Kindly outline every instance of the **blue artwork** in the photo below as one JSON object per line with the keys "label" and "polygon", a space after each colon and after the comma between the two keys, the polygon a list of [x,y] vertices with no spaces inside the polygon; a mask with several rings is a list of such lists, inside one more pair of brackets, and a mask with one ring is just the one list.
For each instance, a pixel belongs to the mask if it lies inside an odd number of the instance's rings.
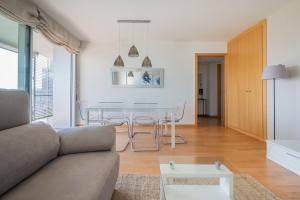
{"label": "blue artwork", "polygon": [[147,71],[143,74],[143,77],[142,78],[145,85],[150,85],[151,83],[151,77]]}
{"label": "blue artwork", "polygon": [[154,84],[156,85],[160,85],[160,80],[161,82],[160,76],[156,76],[152,79],[154,80]]}

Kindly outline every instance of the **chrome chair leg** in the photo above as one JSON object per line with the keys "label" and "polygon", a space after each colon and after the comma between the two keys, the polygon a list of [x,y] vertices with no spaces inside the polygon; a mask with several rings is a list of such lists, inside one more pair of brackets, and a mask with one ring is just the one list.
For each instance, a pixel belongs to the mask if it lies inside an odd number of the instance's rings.
{"label": "chrome chair leg", "polygon": [[[124,124],[127,124],[127,128],[128,140],[124,147],[122,149],[118,150],[115,151],[120,152],[122,152],[126,151],[127,148],[131,142],[131,132],[130,125],[129,121],[125,121],[118,124],[115,124],[115,126],[120,126]],[[120,132],[116,132],[118,133],[127,132],[125,131],[118,131]],[[105,123],[104,125],[106,125]]]}
{"label": "chrome chair leg", "polygon": [[[172,143],[168,141],[168,138],[171,138],[172,136],[168,134],[168,129],[167,125],[169,124],[165,123],[164,126],[165,124],[165,131],[163,135],[162,133],[162,136],[164,139],[163,143],[166,145],[170,144]],[[186,144],[187,142],[184,137],[180,136],[181,135],[176,135],[175,138],[175,143],[178,144]],[[161,128],[163,125],[163,123],[161,123]],[[179,140],[176,140],[177,139]]]}
{"label": "chrome chair leg", "polygon": [[159,139],[159,134],[157,126],[159,125],[155,124],[152,133],[153,146],[154,146],[153,148],[149,147],[150,148],[138,148],[140,149],[135,148],[133,139],[136,135],[141,134],[145,134],[149,135],[149,132],[133,132],[133,126],[132,128],[132,132],[133,134],[131,143],[131,147],[132,151],[137,152],[155,151],[159,151],[160,147],[159,142],[160,144]]}

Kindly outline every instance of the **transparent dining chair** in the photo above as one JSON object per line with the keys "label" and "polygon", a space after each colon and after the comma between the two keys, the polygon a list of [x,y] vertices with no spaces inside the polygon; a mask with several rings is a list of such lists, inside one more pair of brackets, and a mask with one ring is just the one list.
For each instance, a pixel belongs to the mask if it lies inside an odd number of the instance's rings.
{"label": "transparent dining chair", "polygon": [[[127,125],[127,128],[128,140],[125,146],[120,150],[117,151],[119,152],[124,152],[129,144],[130,144],[132,139],[131,126],[130,120],[127,114],[126,114],[122,112],[111,112],[107,113],[103,112],[100,119],[100,123],[103,125],[117,126],[121,126],[125,124]],[[124,103],[122,102],[105,101],[101,101],[97,103],[100,106],[112,106],[112,107],[116,106],[120,106]]]}
{"label": "transparent dining chair", "polygon": [[[158,131],[159,126],[158,119],[155,115],[154,113],[144,112],[140,113],[133,113],[132,120],[132,127],[131,125],[132,131],[131,129],[132,137],[133,139],[131,143],[131,147],[133,151],[159,151],[160,144],[159,143],[160,141]],[[151,147],[136,148],[135,146],[135,142],[134,137],[139,134],[151,134],[152,136],[152,140],[153,146]],[[134,131],[134,126],[152,126],[153,128],[152,132],[142,131]],[[133,104],[139,106],[154,106],[158,104],[156,103],[137,102]]]}
{"label": "transparent dining chair", "polygon": [[[114,125],[118,126],[122,125],[127,122],[129,122],[129,118],[125,113],[121,112],[104,112],[103,111],[102,116],[100,112],[100,119],[104,126],[105,125]],[[97,105],[102,106],[106,106],[111,107],[120,106],[124,103],[122,102],[105,101],[101,101],[97,103],[99,104]]]}
{"label": "transparent dining chair", "polygon": [[[170,125],[172,121],[170,116],[165,116],[159,120],[160,129],[159,130],[161,136],[165,138],[164,143],[165,144],[169,144],[171,143],[167,140],[172,136],[168,134],[168,125]],[[183,107],[178,107],[175,116],[175,123],[179,123],[183,118],[185,113],[186,103],[185,101],[182,106]],[[187,142],[183,136],[177,135],[174,137],[179,139],[176,142],[176,144],[186,144]],[[165,127],[165,131],[163,133],[163,126]]]}
{"label": "transparent dining chair", "polygon": [[[79,109],[79,114],[82,121],[86,121],[87,120],[86,118],[86,114],[87,116],[86,110],[88,102],[87,101],[83,101],[79,100],[78,102],[77,100],[77,104]],[[92,111],[94,112],[89,112],[89,123],[93,125],[99,125],[100,121],[100,116],[98,111]]]}

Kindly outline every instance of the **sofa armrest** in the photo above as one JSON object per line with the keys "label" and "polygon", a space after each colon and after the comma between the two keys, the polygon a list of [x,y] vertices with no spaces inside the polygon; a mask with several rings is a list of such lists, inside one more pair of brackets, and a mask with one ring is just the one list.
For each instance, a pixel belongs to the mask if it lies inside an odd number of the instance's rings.
{"label": "sofa armrest", "polygon": [[110,151],[108,150],[114,151],[116,139],[116,131],[114,127],[110,126],[92,126],[88,127],[80,127],[64,129],[57,132],[60,137],[60,147],[59,154],[62,155],[76,153],[90,152],[101,151]]}

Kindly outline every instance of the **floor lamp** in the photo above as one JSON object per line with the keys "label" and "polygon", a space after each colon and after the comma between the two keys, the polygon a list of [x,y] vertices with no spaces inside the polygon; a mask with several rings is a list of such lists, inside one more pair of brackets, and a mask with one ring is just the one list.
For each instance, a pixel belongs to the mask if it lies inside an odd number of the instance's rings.
{"label": "floor lamp", "polygon": [[266,66],[263,71],[262,75],[262,79],[265,80],[273,80],[273,90],[274,114],[273,124],[274,128],[273,136],[274,140],[276,139],[275,124],[276,107],[275,100],[276,97],[275,92],[276,91],[275,84],[275,80],[278,79],[287,78],[288,76],[287,71],[285,66],[281,64],[277,65]]}

